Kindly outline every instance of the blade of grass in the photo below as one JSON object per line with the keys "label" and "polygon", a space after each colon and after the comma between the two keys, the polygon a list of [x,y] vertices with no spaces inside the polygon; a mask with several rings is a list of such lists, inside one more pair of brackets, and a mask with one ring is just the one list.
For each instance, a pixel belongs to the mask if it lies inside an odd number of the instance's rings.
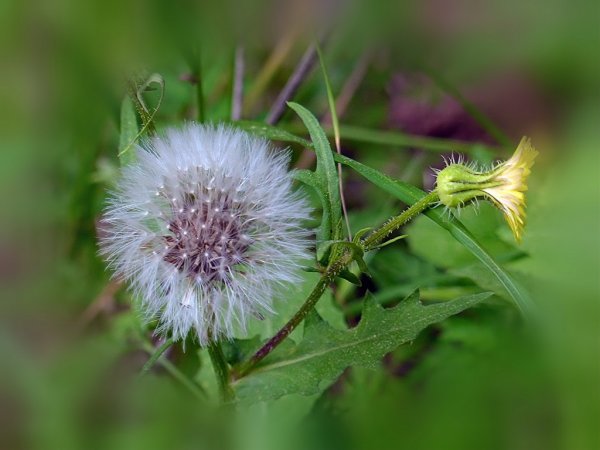
{"label": "blade of grass", "polygon": [[152,354],[151,356],[142,368],[139,374],[139,378],[140,377],[144,376],[154,365],[158,360],[164,353],[166,351],[173,345],[173,339],[166,339]]}
{"label": "blade of grass", "polygon": [[[341,150],[339,126],[339,122],[336,110],[336,105],[335,98],[333,94],[329,77],[325,61],[319,45],[317,43],[316,47],[325,83],[330,112],[330,115],[334,133],[334,140],[337,154],[341,154]],[[342,210],[346,226],[349,240],[352,240],[351,228],[349,222],[343,188],[342,175],[342,166],[339,162],[337,165],[338,175],[339,191]]]}
{"label": "blade of grass", "polygon": [[339,185],[336,167],[330,145],[326,136],[314,115],[301,105],[290,102],[288,106],[297,113],[304,123],[309,132],[317,157],[317,164],[314,172],[326,201],[323,206],[323,222],[325,226],[319,234],[319,240],[322,242],[329,240],[337,240],[341,239],[341,203],[339,193]]}
{"label": "blade of grass", "polygon": [[[472,153],[478,148],[485,148],[495,153],[498,153],[498,148],[491,147],[480,143],[473,143],[455,140],[434,138],[411,135],[402,133],[398,131],[384,131],[349,125],[340,125],[340,136],[346,140],[391,146],[417,148],[433,152],[453,152]],[[325,130],[328,135],[332,134],[333,130]]]}
{"label": "blade of grass", "polygon": [[131,151],[126,151],[131,147],[130,143],[134,142],[138,134],[138,126],[136,114],[133,102],[131,98],[128,95],[123,101],[121,105],[120,130],[118,153],[121,165],[122,166],[132,163],[135,159],[135,153]]}
{"label": "blade of grass", "polygon": [[281,119],[285,111],[286,104],[292,99],[304,80],[306,79],[311,72],[315,64],[317,55],[316,50],[316,45],[312,44],[306,51],[286,84],[275,101],[268,114],[266,120],[267,123],[274,125]]}
{"label": "blade of grass", "polygon": [[281,128],[270,125],[260,122],[245,120],[240,120],[232,123],[231,125],[240,128],[253,134],[259,136],[272,140],[291,143],[295,143],[308,148],[313,148],[313,144],[308,140],[293,134]]}
{"label": "blade of grass", "polygon": [[506,147],[510,147],[511,141],[488,117],[471,102],[453,85],[443,78],[439,72],[430,68],[423,68],[424,72],[436,83],[438,87],[454,98],[469,115],[492,137],[500,144]]}
{"label": "blade of grass", "polygon": [[[491,147],[484,144],[452,140],[432,138],[409,135],[398,132],[391,132],[346,125],[340,125],[340,138],[351,141],[369,143],[395,147],[418,148],[437,153],[457,151],[463,153],[471,153],[480,148],[486,149],[496,154],[504,148]],[[295,143],[312,149],[311,142],[293,133],[302,131],[297,126],[282,128],[260,122],[244,120],[232,124],[253,133],[269,139],[285,142]],[[333,129],[324,128],[325,132],[328,136],[333,136]]]}
{"label": "blade of grass", "polygon": [[[397,131],[385,131],[349,125],[340,124],[340,138],[344,140],[404,148],[418,148],[435,153],[450,152],[472,153],[479,149],[485,149],[495,154],[505,149],[504,147],[493,147],[482,143],[425,137],[405,134]],[[285,126],[285,128],[277,127],[254,121],[241,121],[244,123],[236,124],[250,131],[274,140],[297,143],[303,146],[310,142],[294,133],[304,132],[299,126]],[[325,133],[329,136],[335,136],[332,128],[324,128]]]}
{"label": "blade of grass", "polygon": [[259,72],[254,78],[254,82],[249,88],[248,93],[245,99],[243,114],[249,114],[262,96],[268,85],[274,76],[288,56],[292,49],[298,33],[298,29],[290,29],[282,38],[278,40],[277,44],[262,67]]}

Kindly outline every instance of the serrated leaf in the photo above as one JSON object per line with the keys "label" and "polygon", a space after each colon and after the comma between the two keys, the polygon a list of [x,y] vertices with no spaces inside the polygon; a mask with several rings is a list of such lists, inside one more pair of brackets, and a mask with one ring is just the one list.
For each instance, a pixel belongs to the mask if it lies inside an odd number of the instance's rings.
{"label": "serrated leaf", "polygon": [[333,153],[326,135],[315,116],[305,108],[297,103],[289,102],[289,107],[295,111],[301,119],[309,132],[317,158],[317,162],[315,172],[316,185],[314,185],[320,192],[320,197],[323,202],[323,213],[322,224],[316,236],[319,241],[341,239],[341,203],[339,189],[338,173],[334,161]]}
{"label": "serrated leaf", "polygon": [[278,349],[250,374],[234,383],[236,394],[240,400],[252,402],[275,399],[288,394],[299,393],[310,395],[323,390],[341,374],[345,368],[354,365],[369,366],[378,362],[380,358],[400,345],[413,339],[426,327],[473,306],[489,297],[492,293],[484,293],[460,298],[452,301],[426,306],[420,302],[417,291],[392,309],[384,309],[370,298],[366,298],[361,321],[358,326],[349,330],[336,330],[322,320],[317,313],[312,313],[306,320],[304,338],[299,344],[285,349]]}

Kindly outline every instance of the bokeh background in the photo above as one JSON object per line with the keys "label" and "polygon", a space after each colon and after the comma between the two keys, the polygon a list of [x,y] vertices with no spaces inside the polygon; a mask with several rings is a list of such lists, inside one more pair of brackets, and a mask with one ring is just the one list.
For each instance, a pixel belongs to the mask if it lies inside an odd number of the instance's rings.
{"label": "bokeh background", "polygon": [[[590,0],[503,1],[429,0],[414,2],[228,1],[4,1],[0,3],[0,187],[2,206],[0,217],[0,447],[4,449],[270,448],[343,449],[600,449],[599,317],[600,277],[599,217],[600,85],[600,4]],[[532,293],[540,313],[535,325],[525,325],[492,278],[446,234],[424,219],[408,226],[406,242],[380,252],[370,262],[373,275],[366,288],[393,302],[420,286],[424,298],[438,301],[486,289],[497,293],[489,303],[426,331],[414,342],[388,355],[377,368],[351,368],[319,397],[288,396],[274,402],[247,407],[231,418],[192,395],[205,380],[197,348],[173,349],[166,363],[141,380],[136,377],[152,345],[152,333],[140,321],[123,287],[112,281],[97,253],[96,223],[118,166],[119,112],[131,75],[160,73],[165,81],[164,97],[154,120],[160,128],[198,117],[198,85],[203,89],[205,119],[220,122],[231,119],[236,53],[243,63],[243,118],[262,121],[313,40],[320,38],[343,124],[374,131],[368,136],[351,128],[341,135],[344,153],[397,178],[431,189],[431,167],[439,167],[449,144],[440,151],[402,143],[398,136],[412,135],[459,141],[472,159],[485,163],[507,156],[522,135],[531,135],[541,154],[530,185],[528,223],[523,244],[517,247],[497,211],[484,206],[478,214],[466,209],[462,218],[490,251]],[[384,219],[402,206],[355,175],[343,172],[351,225],[356,230]],[[328,123],[326,90],[318,66],[308,72],[294,98]],[[336,301],[349,304],[347,321],[357,322],[351,305],[365,293],[341,284],[335,292]],[[288,110],[278,124],[298,134],[304,130]],[[292,147],[296,167],[308,167],[314,161],[300,148]],[[147,92],[147,103],[157,105],[158,92]]]}

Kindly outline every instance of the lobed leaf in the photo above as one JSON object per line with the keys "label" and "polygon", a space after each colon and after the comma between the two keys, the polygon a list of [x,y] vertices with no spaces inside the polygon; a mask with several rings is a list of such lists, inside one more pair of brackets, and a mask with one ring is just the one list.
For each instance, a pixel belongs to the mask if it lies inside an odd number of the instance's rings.
{"label": "lobed leaf", "polygon": [[361,320],[358,326],[349,330],[337,330],[332,327],[315,312],[306,319],[304,338],[298,345],[279,348],[251,373],[233,384],[238,400],[252,402],[276,399],[282,396],[297,393],[308,395],[320,392],[333,382],[346,368],[353,365],[370,366],[377,363],[383,356],[402,344],[414,339],[420,331],[432,324],[443,320],[475,305],[489,297],[492,293],[483,293],[460,298],[447,302],[427,306],[421,303],[418,290],[396,306],[386,310],[369,297],[365,300]]}

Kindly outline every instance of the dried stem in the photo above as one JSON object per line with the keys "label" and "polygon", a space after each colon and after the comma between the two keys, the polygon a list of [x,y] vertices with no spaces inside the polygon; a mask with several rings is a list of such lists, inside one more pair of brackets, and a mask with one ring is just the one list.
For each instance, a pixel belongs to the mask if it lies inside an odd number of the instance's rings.
{"label": "dried stem", "polygon": [[240,120],[242,116],[243,102],[243,82],[245,67],[244,49],[242,46],[238,46],[235,52],[234,71],[231,118],[233,120]]}
{"label": "dried stem", "polygon": [[[362,81],[369,66],[372,56],[369,51],[363,55],[342,87],[339,95],[336,100],[336,111],[339,119],[343,116]],[[300,156],[296,164],[296,168],[301,169],[305,169],[311,167],[314,163],[316,156],[313,150],[305,149]],[[328,111],[323,117],[321,121],[323,128],[327,128],[331,125],[332,119],[331,113]]]}
{"label": "dried stem", "polygon": [[[275,125],[283,115],[285,111],[287,102],[291,100],[303,82],[313,69],[315,65],[317,57],[317,46],[312,44],[306,51],[286,84],[274,103],[267,117],[266,122],[270,125]],[[324,44],[325,38],[321,38],[319,45]]]}

